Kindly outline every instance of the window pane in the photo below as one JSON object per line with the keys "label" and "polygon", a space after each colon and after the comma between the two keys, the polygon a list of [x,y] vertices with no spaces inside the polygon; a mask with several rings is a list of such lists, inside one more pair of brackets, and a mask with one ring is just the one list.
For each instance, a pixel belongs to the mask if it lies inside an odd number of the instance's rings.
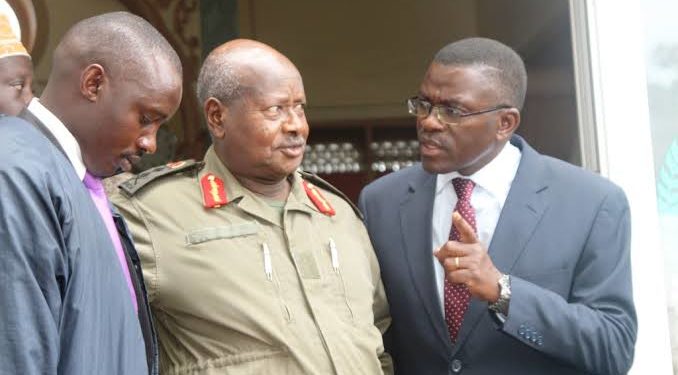
{"label": "window pane", "polygon": [[670,2],[663,0],[650,0],[645,2],[646,48],[648,95],[655,166],[658,209],[665,261],[668,294],[667,299],[674,372],[678,375],[678,292],[678,219],[678,28],[675,22],[675,16],[678,12],[678,2]]}

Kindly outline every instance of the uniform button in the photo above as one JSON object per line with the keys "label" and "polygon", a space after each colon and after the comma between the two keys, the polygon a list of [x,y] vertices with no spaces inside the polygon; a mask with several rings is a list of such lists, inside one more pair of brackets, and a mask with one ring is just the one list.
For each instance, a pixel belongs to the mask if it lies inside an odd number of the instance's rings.
{"label": "uniform button", "polygon": [[452,360],[451,369],[453,373],[457,373],[461,372],[462,368],[462,363],[460,360],[456,359]]}

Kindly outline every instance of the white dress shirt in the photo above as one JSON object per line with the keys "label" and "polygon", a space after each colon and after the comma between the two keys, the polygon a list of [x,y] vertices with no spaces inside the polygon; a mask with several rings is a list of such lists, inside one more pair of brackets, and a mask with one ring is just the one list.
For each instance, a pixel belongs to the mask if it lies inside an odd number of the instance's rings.
{"label": "white dress shirt", "polygon": [[73,135],[59,119],[45,107],[41,104],[38,98],[33,98],[27,108],[32,114],[40,120],[51,133],[65,152],[70,162],[73,166],[77,175],[82,182],[86,172],[86,168],[83,161],[80,147],[76,139]]}
{"label": "white dress shirt", "polygon": [[[433,253],[448,241],[452,223],[452,215],[458,199],[452,183],[453,178],[460,177],[471,179],[475,184],[471,199],[471,205],[475,210],[478,240],[487,248],[490,244],[500,215],[519,165],[521,156],[520,150],[508,142],[500,153],[489,163],[477,172],[469,176],[463,176],[457,172],[438,175],[437,179],[433,209],[432,226],[432,237]],[[437,258],[432,257],[435,272],[439,301],[444,316],[444,270]]]}

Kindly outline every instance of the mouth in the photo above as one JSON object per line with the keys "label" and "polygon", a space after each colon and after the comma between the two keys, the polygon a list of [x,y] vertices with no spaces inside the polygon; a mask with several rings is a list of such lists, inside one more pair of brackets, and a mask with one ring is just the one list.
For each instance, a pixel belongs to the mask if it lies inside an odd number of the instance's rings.
{"label": "mouth", "polygon": [[130,172],[135,164],[139,163],[141,159],[140,155],[130,154],[128,155],[124,155],[121,159],[119,164],[120,168],[121,169],[125,172]]}
{"label": "mouth", "polygon": [[303,155],[305,147],[305,142],[296,142],[292,143],[289,143],[279,147],[280,151],[285,155],[291,158],[295,158]]}
{"label": "mouth", "polygon": [[419,149],[421,157],[433,156],[442,152],[441,145],[437,142],[430,140],[420,139],[420,145]]}

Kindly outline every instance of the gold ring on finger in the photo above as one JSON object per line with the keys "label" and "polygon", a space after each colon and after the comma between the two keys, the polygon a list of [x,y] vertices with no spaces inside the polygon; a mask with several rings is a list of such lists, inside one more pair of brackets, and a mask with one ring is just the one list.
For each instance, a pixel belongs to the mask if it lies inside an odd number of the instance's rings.
{"label": "gold ring on finger", "polygon": [[458,257],[454,257],[454,261],[456,269],[457,268],[459,268],[459,259]]}

